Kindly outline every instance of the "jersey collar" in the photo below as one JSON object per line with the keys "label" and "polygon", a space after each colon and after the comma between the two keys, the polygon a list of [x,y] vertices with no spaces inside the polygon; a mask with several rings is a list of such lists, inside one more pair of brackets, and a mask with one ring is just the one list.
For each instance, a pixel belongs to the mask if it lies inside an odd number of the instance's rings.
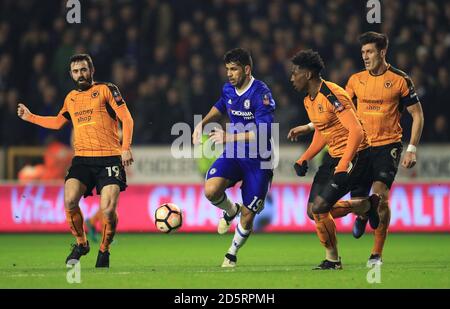
{"label": "jersey collar", "polygon": [[254,77],[252,76],[251,75],[250,81],[246,87],[241,91],[239,92],[235,86],[235,91],[238,96],[242,96],[243,94],[249,90],[252,85],[254,81]]}

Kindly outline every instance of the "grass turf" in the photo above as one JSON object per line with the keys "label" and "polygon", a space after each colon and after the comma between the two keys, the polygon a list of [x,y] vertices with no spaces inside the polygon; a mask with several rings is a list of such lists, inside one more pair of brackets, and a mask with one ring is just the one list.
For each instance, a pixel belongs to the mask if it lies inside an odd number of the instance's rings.
{"label": "grass turf", "polygon": [[239,254],[237,269],[223,269],[219,267],[231,240],[232,234],[224,236],[209,234],[118,234],[111,250],[111,269],[94,269],[99,243],[91,243],[91,252],[81,259],[81,284],[69,284],[66,280],[67,269],[64,261],[69,252],[69,243],[73,241],[72,235],[50,234],[0,234],[0,288],[450,288],[450,234],[389,234],[384,255],[384,264],[381,269],[381,283],[369,284],[366,279],[368,270],[365,266],[372,244],[372,235],[366,235],[357,241],[347,234],[340,234],[338,239],[344,271],[311,271],[312,267],[317,265],[324,256],[324,252],[315,234],[253,234]]}

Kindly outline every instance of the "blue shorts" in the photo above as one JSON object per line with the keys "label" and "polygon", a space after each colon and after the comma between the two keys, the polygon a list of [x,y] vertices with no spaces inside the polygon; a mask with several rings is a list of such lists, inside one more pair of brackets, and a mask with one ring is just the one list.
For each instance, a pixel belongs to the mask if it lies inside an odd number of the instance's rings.
{"label": "blue shorts", "polygon": [[243,159],[219,157],[210,168],[206,176],[206,180],[215,177],[221,177],[231,181],[230,187],[234,186],[237,182],[242,180],[241,190],[243,205],[254,213],[259,213],[264,207],[264,202],[272,181],[273,173],[272,169],[261,169],[261,163],[259,160],[251,159]]}

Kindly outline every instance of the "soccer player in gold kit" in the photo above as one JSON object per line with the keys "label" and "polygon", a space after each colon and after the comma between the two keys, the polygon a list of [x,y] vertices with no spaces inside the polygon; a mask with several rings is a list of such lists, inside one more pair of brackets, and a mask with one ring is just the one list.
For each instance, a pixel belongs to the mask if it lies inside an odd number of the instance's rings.
{"label": "soccer player in gold kit", "polygon": [[[317,234],[326,251],[326,257],[321,264],[313,269],[324,270],[334,270],[343,269],[338,252],[335,222],[330,212],[334,204],[348,192],[357,188],[364,176],[370,157],[370,146],[365,132],[356,114],[355,107],[345,90],[336,84],[321,78],[320,72],[324,68],[324,64],[319,54],[311,50],[304,50],[296,54],[292,59],[293,66],[291,78],[291,82],[297,91],[307,93],[304,103],[308,116],[316,128],[313,139],[308,148],[297,161],[294,166],[298,177],[306,176],[308,161],[315,157],[327,145],[328,150],[321,165],[315,175],[311,188],[308,201],[308,216],[315,221]],[[379,220],[377,210],[380,200],[379,196],[374,193],[370,198],[366,197],[353,202],[353,211],[357,210],[362,215],[367,215],[373,223]]]}
{"label": "soccer player in gold kit", "polygon": [[[388,202],[389,192],[396,175],[402,151],[402,129],[400,125],[400,117],[405,108],[413,118],[410,141],[402,160],[402,167],[411,169],[416,163],[416,149],[422,133],[424,120],[421,104],[415,90],[413,83],[407,74],[395,68],[386,61],[386,56],[388,45],[388,39],[386,35],[374,32],[367,32],[360,36],[361,53],[365,66],[365,70],[352,75],[348,81],[346,91],[356,104],[357,114],[361,120],[364,129],[367,133],[372,147],[370,165],[364,182],[356,189],[352,191],[352,197],[368,196],[370,189],[382,197],[379,209],[380,222],[374,233],[375,237],[373,248],[367,264],[368,267],[382,264],[382,253],[387,234],[391,214]],[[351,203],[346,205],[340,200],[331,211],[333,218],[341,217],[352,212]],[[361,237],[364,233],[368,218],[364,216],[358,216],[353,227],[353,235],[357,238]],[[289,133],[288,138],[295,139],[300,135],[313,130],[314,126],[310,124],[293,128]]]}
{"label": "soccer player in gold kit", "polygon": [[[86,54],[79,54],[71,57],[70,62],[70,74],[76,86],[66,97],[63,105],[58,115],[45,117],[32,114],[24,104],[19,103],[17,112],[19,117],[24,120],[49,129],[59,129],[68,122],[72,123],[74,130],[74,145],[75,155],[65,180],[64,193],[64,200],[67,222],[77,241],[65,262],[72,264],[78,262],[81,256],[86,255],[90,249],[84,228],[83,215],[78,204],[82,196],[86,197],[91,195],[94,188],[100,196],[100,205],[103,215],[102,239],[95,267],[109,267],[110,246],[116,231],[118,220],[116,209],[120,192],[126,189],[126,177],[124,167],[132,164],[133,158],[130,145],[132,140],[133,126],[133,119],[117,87],[110,83],[93,82],[94,68],[91,57]],[[123,135],[122,145],[119,140],[118,125],[119,119],[122,123]]]}

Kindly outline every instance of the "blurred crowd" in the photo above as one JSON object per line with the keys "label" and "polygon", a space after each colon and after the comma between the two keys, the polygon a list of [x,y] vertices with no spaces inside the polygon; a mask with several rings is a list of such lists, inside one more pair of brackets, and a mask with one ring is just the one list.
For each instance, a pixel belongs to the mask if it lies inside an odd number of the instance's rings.
{"label": "blurred crowd", "polygon": [[[73,53],[88,53],[92,56],[96,70],[94,78],[98,81],[110,81],[118,86],[130,109],[135,121],[134,144],[163,144],[172,142],[171,127],[176,122],[194,123],[193,114],[205,115],[220,96],[222,84],[226,79],[222,58],[227,50],[236,47],[245,47],[251,51],[254,62],[254,76],[268,84],[277,103],[276,119],[280,124],[281,142],[288,142],[284,137],[293,125],[308,122],[301,96],[293,90],[290,84],[290,58],[298,49],[311,48],[319,51],[327,65],[323,77],[344,86],[350,74],[363,69],[357,37],[363,32],[372,30],[386,33],[390,39],[387,61],[409,74],[412,78],[423,106],[426,120],[422,142],[450,142],[449,125],[450,110],[448,96],[449,90],[450,2],[436,0],[382,1],[382,24],[367,24],[365,1],[337,0],[274,0],[270,1],[244,0],[140,0],[103,0],[81,1],[81,24],[69,24],[66,20],[66,1],[2,0],[0,6],[0,145],[41,145],[51,138],[69,144],[71,126],[57,132],[38,128],[19,119],[16,114],[17,102],[24,102],[34,114],[56,115],[61,107],[65,96],[74,86],[68,74],[68,60]],[[408,138],[411,120],[406,114],[402,121],[406,127],[404,140]]]}

